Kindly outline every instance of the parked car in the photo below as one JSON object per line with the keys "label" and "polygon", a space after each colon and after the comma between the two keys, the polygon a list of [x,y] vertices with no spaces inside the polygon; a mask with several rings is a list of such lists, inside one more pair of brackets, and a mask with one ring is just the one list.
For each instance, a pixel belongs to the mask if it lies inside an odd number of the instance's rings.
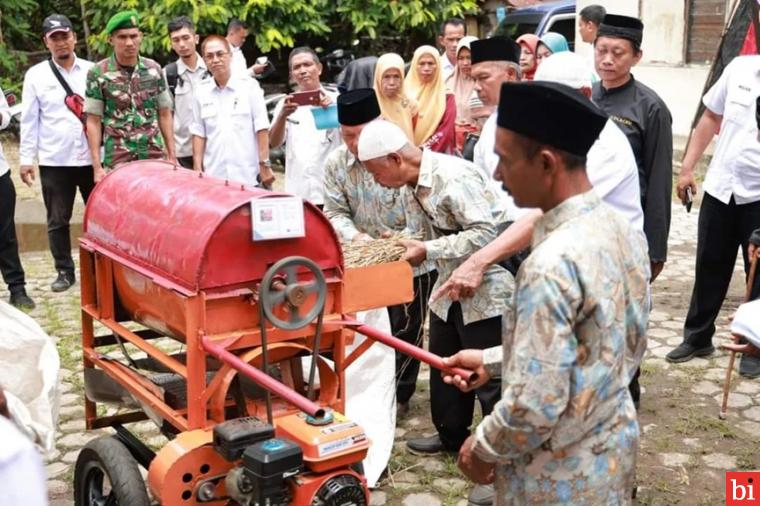
{"label": "parked car", "polygon": [[562,34],[567,40],[571,50],[574,50],[576,23],[576,0],[560,0],[541,3],[513,10],[507,13],[505,17],[496,28],[493,35],[505,35],[515,39],[526,33],[531,33],[540,37],[547,32],[556,32]]}

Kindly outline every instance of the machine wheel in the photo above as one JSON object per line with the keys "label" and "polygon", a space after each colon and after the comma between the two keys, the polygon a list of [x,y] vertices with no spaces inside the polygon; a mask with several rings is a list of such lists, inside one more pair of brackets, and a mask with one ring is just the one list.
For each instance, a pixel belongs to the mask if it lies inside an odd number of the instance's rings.
{"label": "machine wheel", "polygon": [[[260,295],[260,303],[267,319],[276,327],[287,330],[296,330],[310,324],[323,311],[326,300],[327,287],[324,275],[318,265],[306,257],[292,256],[279,260],[267,270],[261,282]],[[313,281],[306,283],[300,283],[298,279],[298,269],[306,269],[313,277]],[[285,306],[290,314],[289,320],[282,319],[275,315],[275,308]],[[301,307],[311,293],[317,293],[316,300],[309,310]],[[281,285],[281,290],[275,290],[272,283],[277,280]]]}
{"label": "machine wheel", "polygon": [[141,475],[136,461],[125,446],[113,437],[105,436],[91,441],[83,447],[76,461],[74,476],[75,506],[149,506],[150,503],[144,481]]}

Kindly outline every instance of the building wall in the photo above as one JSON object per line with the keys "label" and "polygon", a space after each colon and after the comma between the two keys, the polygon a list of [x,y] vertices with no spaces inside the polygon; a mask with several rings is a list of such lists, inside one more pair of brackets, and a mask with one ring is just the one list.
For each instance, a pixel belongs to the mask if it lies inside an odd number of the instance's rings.
{"label": "building wall", "polygon": [[[577,0],[577,12],[588,5],[595,4],[603,5],[610,13],[640,17],[645,25],[644,39],[642,44],[643,56],[642,61],[646,63],[661,63],[673,65],[679,65],[684,63],[685,48],[686,12],[686,0]],[[583,44],[578,35],[575,43],[585,51],[590,51],[590,46]]]}

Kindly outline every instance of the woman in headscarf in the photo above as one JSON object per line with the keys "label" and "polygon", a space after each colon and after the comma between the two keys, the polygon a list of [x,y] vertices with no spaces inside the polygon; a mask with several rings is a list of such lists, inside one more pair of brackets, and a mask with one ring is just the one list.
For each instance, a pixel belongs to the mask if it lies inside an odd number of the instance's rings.
{"label": "woman in headscarf", "polygon": [[522,80],[533,80],[538,65],[537,60],[537,50],[540,40],[535,34],[524,34],[515,41],[521,46],[521,52],[519,64],[522,71]]}
{"label": "woman in headscarf", "polygon": [[455,97],[456,109],[455,136],[457,153],[461,153],[465,138],[468,133],[478,133],[483,122],[478,122],[478,118],[474,117],[471,103],[474,93],[474,82],[470,76],[471,66],[471,56],[470,43],[478,38],[471,36],[466,36],[458,42],[456,51],[457,63],[454,73],[446,81],[446,86],[448,90],[452,91]]}
{"label": "woman in headscarf", "polygon": [[453,154],[456,146],[455,139],[456,101],[453,93],[447,93],[443,79],[440,59],[440,55],[434,47],[425,45],[420,47],[415,51],[412,62],[404,83],[404,88],[408,96],[416,101],[418,114],[414,127],[414,143],[419,147],[442,153]]}
{"label": "woman in headscarf", "polygon": [[537,57],[537,67],[541,64],[542,60],[553,54],[570,50],[566,38],[561,34],[554,32],[547,32],[541,37],[536,51]]}
{"label": "woman in headscarf", "polygon": [[387,53],[380,56],[375,67],[374,80],[374,87],[383,118],[399,126],[406,134],[410,141],[414,143],[414,122],[417,112],[416,103],[405,94],[404,87],[404,59],[396,53]]}

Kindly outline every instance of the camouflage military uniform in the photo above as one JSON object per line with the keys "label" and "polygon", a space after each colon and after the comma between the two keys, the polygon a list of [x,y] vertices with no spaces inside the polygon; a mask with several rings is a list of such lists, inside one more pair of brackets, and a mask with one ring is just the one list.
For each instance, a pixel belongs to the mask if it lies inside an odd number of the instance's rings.
{"label": "camouflage military uniform", "polygon": [[160,133],[158,117],[159,109],[171,108],[172,102],[161,68],[156,62],[148,58],[140,57],[131,75],[119,66],[113,55],[96,64],[89,72],[87,79],[85,112],[102,117],[104,148],[103,165],[111,170],[121,164],[135,160],[154,158],[163,158],[164,141]]}

